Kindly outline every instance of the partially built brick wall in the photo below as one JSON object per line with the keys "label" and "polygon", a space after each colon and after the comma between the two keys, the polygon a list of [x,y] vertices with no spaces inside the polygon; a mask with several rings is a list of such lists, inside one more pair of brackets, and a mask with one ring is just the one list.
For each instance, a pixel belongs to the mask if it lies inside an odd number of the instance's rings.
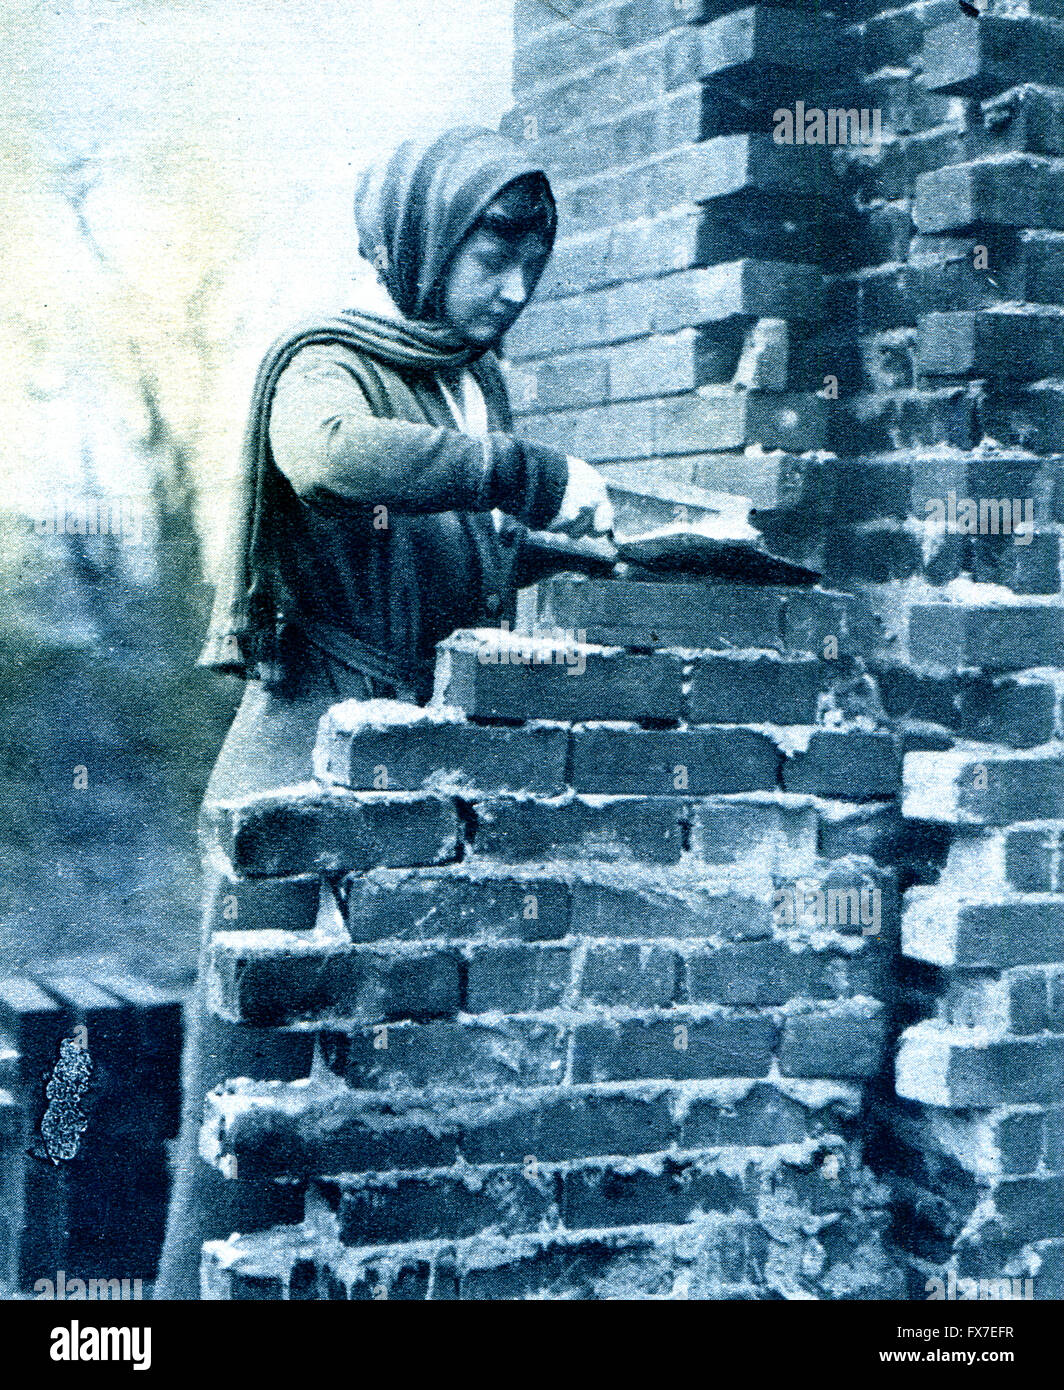
{"label": "partially built brick wall", "polygon": [[[907,892],[901,958],[893,962],[903,1033],[892,1124],[873,1135],[876,1169],[891,1184],[895,1242],[911,1274],[912,1297],[926,1297],[928,1276],[1033,1276],[1037,1298],[1060,1297],[1064,1210],[1060,1099],[1060,830],[1064,813],[1060,701],[1064,614],[1060,600],[1061,418],[1064,317],[1064,36],[1058,4],[1012,4],[974,20],[948,0],[894,7],[727,7],[678,3],[579,8],[571,25],[538,4],[518,5],[516,134],[533,135],[560,176],[565,236],[543,302],[513,334],[517,381],[534,434],[584,449],[623,486],[654,487],[666,502],[682,502],[694,486],[746,492],[770,541],[863,597],[875,619],[862,653],[905,752],[905,799],[866,818],[868,850],[897,871]],[[775,112],[803,107],[878,112],[883,141],[876,149],[774,143]],[[965,534],[964,500],[1017,499],[1030,535]]]}
{"label": "partially built brick wall", "polygon": [[[269,891],[281,875],[311,870],[325,876],[320,914],[301,934],[283,909],[276,929],[217,931],[209,977],[213,1010],[233,1025],[284,1029],[295,1048],[316,1047],[307,1080],[231,1083],[210,1098],[202,1154],[236,1182],[305,1183],[305,1222],[209,1245],[205,1288],[212,1297],[876,1297],[901,1287],[883,1245],[887,1196],[861,1158],[862,1083],[879,1072],[889,1022],[883,986],[897,947],[898,914],[892,874],[852,850],[844,816],[815,791],[890,794],[898,776],[891,734],[817,723],[851,679],[849,601],[833,592],[569,578],[542,586],[537,638],[488,631],[457,634],[441,647],[435,705],[426,710],[390,702],[338,705],[321,725],[313,784],[214,808],[208,830],[245,889]],[[805,907],[821,892],[825,902],[869,905],[821,916]],[[793,752],[783,753],[766,719],[787,725]],[[841,651],[830,663],[815,656],[829,636]]]}
{"label": "partially built brick wall", "polygon": [[[1064,640],[1060,561],[1064,241],[1064,32],[1049,12],[969,18],[946,0],[883,11],[720,6],[689,0],[551,7],[515,0],[515,109],[503,125],[544,157],[560,199],[561,233],[549,276],[507,343],[522,429],[604,468],[624,519],[665,520],[739,492],[773,547],[825,571],[820,589],[564,577],[540,588],[534,653],[492,633],[457,634],[441,651],[436,709],[338,707],[322,727],[312,782],[214,810],[207,828],[244,917],[219,914],[210,985],[217,1026],[273,1039],[273,1061],[210,1097],[201,1152],[237,1186],[275,1184],[305,1218],[207,1246],[204,1283],[208,1297],[927,1297],[929,1277],[1032,1277],[1036,1298],[1060,1296],[1063,1222],[1060,831],[1064,812],[1059,696]],[[877,148],[775,143],[775,111],[878,109],[884,139]],[[1036,509],[1031,542],[932,524],[952,501],[1018,498]],[[833,888],[836,907],[875,889],[879,926],[816,912]]]}

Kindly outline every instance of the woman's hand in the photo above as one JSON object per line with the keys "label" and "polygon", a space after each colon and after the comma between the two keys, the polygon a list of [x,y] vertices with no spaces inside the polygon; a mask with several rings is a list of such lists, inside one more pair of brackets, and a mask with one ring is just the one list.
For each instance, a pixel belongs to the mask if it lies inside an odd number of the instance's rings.
{"label": "woman's hand", "polygon": [[613,529],[613,508],[608,498],[605,481],[597,471],[583,460],[568,455],[568,481],[559,511],[547,529],[573,538],[608,535]]}

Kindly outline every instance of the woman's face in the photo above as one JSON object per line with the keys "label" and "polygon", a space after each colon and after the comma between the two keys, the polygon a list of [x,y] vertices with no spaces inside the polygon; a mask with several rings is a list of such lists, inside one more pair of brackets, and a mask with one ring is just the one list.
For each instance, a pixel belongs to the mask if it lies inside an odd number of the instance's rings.
{"label": "woman's face", "polygon": [[483,219],[462,243],[452,260],[445,279],[441,305],[443,319],[463,340],[481,346],[491,346],[505,334],[519,316],[543,270],[550,253],[550,244],[540,232],[530,232],[515,239],[502,237],[490,229],[493,214],[505,217],[508,211],[504,195],[490,205]]}

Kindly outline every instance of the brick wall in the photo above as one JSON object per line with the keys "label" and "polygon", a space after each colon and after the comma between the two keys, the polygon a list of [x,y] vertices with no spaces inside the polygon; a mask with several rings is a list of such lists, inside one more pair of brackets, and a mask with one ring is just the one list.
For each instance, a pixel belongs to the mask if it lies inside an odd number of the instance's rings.
{"label": "brick wall", "polygon": [[[219,919],[209,985],[218,1026],[272,1040],[274,1059],[210,1097],[201,1151],[235,1186],[276,1184],[301,1216],[208,1246],[203,1275],[210,1298],[926,1297],[929,1277],[1033,1276],[1036,1298],[1060,1296],[1064,1192],[1059,1095],[1064,1052],[1059,843],[1064,807],[1059,705],[1064,629],[1060,592],[1060,313],[1064,220],[1063,29],[1050,13],[969,18],[945,0],[877,9],[728,8],[702,0],[570,5],[571,21],[536,0],[515,0],[515,107],[503,126],[545,157],[561,202],[561,239],[543,287],[507,343],[521,429],[601,465],[626,516],[656,520],[740,492],[772,546],[825,571],[819,589],[561,578],[541,587],[534,616],[540,662],[485,633],[458,634],[441,649],[435,709],[339,706],[324,723],[307,784],[213,810],[205,829],[254,925]],[[864,148],[775,142],[775,113],[798,104],[879,112],[882,142]],[[935,526],[937,508],[1009,497],[1034,508],[1030,538]],[[855,914],[861,901],[878,905],[876,931]]]}
{"label": "brick wall", "polygon": [[[263,887],[293,873],[318,872],[326,880],[318,917],[297,931],[286,907],[271,926],[215,932],[210,979],[212,1009],[231,1025],[275,1029],[299,1047],[312,1036],[316,1061],[294,1082],[235,1080],[211,1097],[201,1152],[234,1182],[305,1183],[305,1221],[209,1245],[205,1276],[210,1297],[874,1297],[899,1285],[883,1246],[886,1194],[863,1162],[859,1123],[864,1083],[878,1072],[890,1020],[882,998],[900,924],[894,876],[850,845],[837,797],[889,795],[898,777],[892,734],[813,722],[853,678],[848,599],[834,592],[565,578],[541,587],[538,637],[459,632],[440,648],[435,706],[338,705],[320,727],[313,784],[214,808],[208,833],[242,882]],[[818,659],[825,635],[841,644],[837,659]],[[817,916],[816,893],[835,908]]]}
{"label": "brick wall", "polygon": [[[872,1134],[875,1166],[891,1187],[895,1243],[918,1299],[932,1276],[1034,1276],[1036,1298],[1060,1297],[1064,1210],[1058,1057],[1062,1046],[1060,833],[1064,811],[1060,700],[1064,623],[1061,601],[1061,380],[1064,363],[1064,32],[1059,5],[1005,6],[974,21],[948,0],[904,6],[745,8],[679,3],[580,7],[571,25],[534,3],[519,5],[515,133],[536,137],[561,175],[566,236],[545,303],[514,336],[529,429],[550,439],[575,435],[620,482],[645,478],[748,492],[769,540],[864,598],[873,617],[860,650],[905,753],[902,820],[884,816],[874,842],[907,889],[895,981],[902,1024],[896,1084],[879,1083],[891,1122]],[[882,140],[867,148],[773,143],[773,114],[797,103],[878,111]],[[1025,535],[1001,534],[999,501],[1019,503]],[[971,534],[964,499],[987,513]]]}

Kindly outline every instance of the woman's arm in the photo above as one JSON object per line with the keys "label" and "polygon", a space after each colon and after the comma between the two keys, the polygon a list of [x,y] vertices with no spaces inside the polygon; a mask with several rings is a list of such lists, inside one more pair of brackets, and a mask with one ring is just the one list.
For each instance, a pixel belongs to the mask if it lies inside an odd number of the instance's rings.
{"label": "woman's arm", "polygon": [[305,348],[282,373],[272,403],[269,428],[273,458],[300,497],[311,504],[338,497],[367,506],[383,505],[403,512],[488,511],[497,508],[534,527],[545,527],[558,515],[570,473],[564,454],[494,431],[484,442],[451,429],[375,417],[357,380],[329,347]]}

